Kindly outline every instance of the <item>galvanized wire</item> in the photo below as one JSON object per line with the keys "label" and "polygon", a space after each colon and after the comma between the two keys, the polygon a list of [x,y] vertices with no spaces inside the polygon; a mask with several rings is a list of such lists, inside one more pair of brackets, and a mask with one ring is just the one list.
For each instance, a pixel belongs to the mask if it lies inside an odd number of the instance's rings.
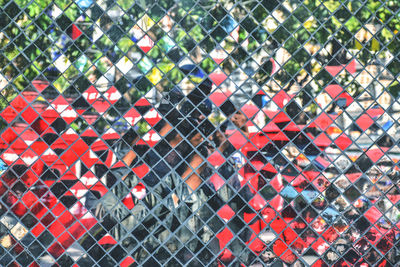
{"label": "galvanized wire", "polygon": [[398,127],[399,109],[399,54],[400,6],[397,1],[296,1],[255,0],[249,1],[94,1],[90,0],[66,1],[0,0],[0,127],[0,266],[7,266],[184,266],[285,266],[394,266],[398,263],[399,209]]}

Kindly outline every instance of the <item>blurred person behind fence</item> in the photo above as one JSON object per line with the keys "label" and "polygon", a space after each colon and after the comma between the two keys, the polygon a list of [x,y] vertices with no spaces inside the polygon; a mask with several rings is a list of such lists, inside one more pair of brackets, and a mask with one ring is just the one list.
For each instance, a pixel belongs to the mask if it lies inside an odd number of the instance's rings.
{"label": "blurred person behind fence", "polygon": [[[200,122],[194,113],[189,114],[195,107],[191,101],[187,102],[184,114],[179,110],[175,108],[175,100],[165,101],[159,105],[158,110],[165,118],[155,128],[161,137],[160,142],[145,153],[139,154],[135,145],[139,137],[131,129],[120,142],[116,148],[117,157],[123,160],[107,173],[108,186],[111,190],[96,207],[96,215],[101,221],[108,220],[114,225],[110,232],[117,241],[121,241],[123,245],[134,250],[135,260],[144,264],[150,254],[160,263],[166,264],[169,259],[171,253],[181,251],[176,257],[183,263],[194,257],[194,254],[204,249],[203,244],[208,242],[208,249],[216,252],[218,248],[217,241],[212,238],[212,233],[208,227],[201,222],[199,209],[208,199],[202,187],[203,181],[202,173],[205,166],[205,159],[208,153],[204,143],[204,136],[198,129]],[[145,185],[145,195],[131,194],[135,206],[129,210],[122,202],[130,190],[140,183]],[[131,169],[144,164],[150,168],[148,172],[141,180]],[[200,253],[197,262],[206,261],[211,261],[212,253]],[[210,86],[203,83],[199,86]],[[136,248],[133,243],[139,244]]]}

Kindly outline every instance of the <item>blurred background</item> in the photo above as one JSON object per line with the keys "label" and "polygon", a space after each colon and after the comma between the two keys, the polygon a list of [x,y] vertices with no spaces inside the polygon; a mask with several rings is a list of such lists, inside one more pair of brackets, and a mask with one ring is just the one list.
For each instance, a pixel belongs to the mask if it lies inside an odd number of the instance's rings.
{"label": "blurred background", "polygon": [[[197,1],[128,1],[0,0],[0,171],[0,265],[5,266],[132,266],[183,266],[189,262],[197,266],[328,266],[394,266],[399,260],[399,141],[400,3],[396,1],[359,0],[345,1],[299,0]],[[176,240],[178,249],[173,250],[160,243],[167,260],[154,259],[155,251],[148,251],[141,263],[134,255],[141,245],[140,240],[131,237],[127,226],[119,237],[115,236],[112,229],[124,225],[122,221],[96,216],[96,205],[117,199],[116,209],[133,210],[137,199],[151,191],[144,181],[131,185],[117,177],[111,181],[108,174],[124,158],[118,147],[121,140],[130,145],[133,131],[140,136],[134,149],[141,158],[165,140],[157,128],[165,119],[159,108],[166,96],[177,90],[187,99],[196,88],[203,90],[207,111],[202,114],[217,130],[221,130],[235,151],[231,157],[210,149],[202,158],[211,166],[212,174],[207,180],[217,193],[228,188],[247,211],[233,211],[228,202],[212,212],[212,218],[202,223],[210,226],[218,244],[217,252],[209,252],[207,242],[196,250],[185,249],[185,261],[181,260],[177,251],[183,251],[188,241]],[[231,158],[235,160],[235,172],[240,182],[240,187],[230,187],[222,168]],[[245,116],[245,128],[221,126],[234,117],[231,107]],[[140,178],[145,177],[154,167],[143,164],[129,167]],[[250,236],[244,240],[234,228],[238,225],[249,228]],[[243,187],[249,188],[252,197],[244,199],[239,193]],[[200,260],[207,250],[209,261]],[[113,190],[118,186],[124,187],[117,195]],[[178,100],[174,104],[178,109],[184,104]],[[202,89],[207,82],[207,93]]]}

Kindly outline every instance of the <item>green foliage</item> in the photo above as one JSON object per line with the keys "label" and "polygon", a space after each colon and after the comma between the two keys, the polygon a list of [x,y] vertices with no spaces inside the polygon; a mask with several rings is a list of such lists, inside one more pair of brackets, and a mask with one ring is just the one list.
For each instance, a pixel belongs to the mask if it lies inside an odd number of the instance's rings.
{"label": "green foliage", "polygon": [[139,121],[136,125],[137,127],[137,133],[141,136],[145,135],[151,128],[149,124],[144,120]]}
{"label": "green foliage", "polygon": [[119,49],[125,53],[127,53],[134,44],[134,42],[129,38],[125,36],[123,37],[118,41],[118,45]]}
{"label": "green foliage", "polygon": [[399,82],[395,81],[397,82],[395,82],[388,87],[388,91],[396,98],[398,98],[400,95],[400,86]]}
{"label": "green foliage", "polygon": [[[104,74],[110,67],[100,59],[115,57],[116,61],[126,55],[129,59],[133,53],[144,54],[133,40],[132,28],[146,13],[155,22],[154,26],[144,29],[155,42],[155,46],[143,57],[134,62],[149,79],[144,78],[137,83],[132,97],[137,98],[149,90],[152,78],[148,72],[156,66],[162,73],[161,85],[169,88],[181,82],[184,76],[168,54],[173,47],[179,47],[183,53],[195,57],[202,57],[196,61],[205,73],[210,74],[217,68],[217,64],[205,54],[221,46],[230,54],[221,67],[228,74],[242,64],[252,62],[263,51],[269,55],[257,64],[262,65],[275,55],[276,51],[282,46],[290,56],[283,64],[283,69],[274,76],[275,81],[283,85],[291,85],[304,79],[304,69],[313,58],[313,65],[325,66],[340,49],[350,50],[359,49],[355,56],[363,64],[370,62],[382,48],[380,44],[385,44],[388,53],[396,55],[400,44],[399,38],[400,24],[400,2],[392,0],[387,1],[367,0],[340,1],[336,0],[287,0],[283,6],[282,1],[271,0],[255,1],[246,1],[240,4],[233,0],[211,1],[183,1],[175,5],[175,1],[169,0],[157,1],[157,5],[149,5],[143,0],[134,2],[125,0],[116,0],[124,12],[122,17],[114,21],[107,21],[105,17],[98,16],[81,18],[82,12],[74,1],[60,0],[43,0],[39,1],[19,0],[0,0],[0,6],[9,14],[15,16],[5,17],[0,21],[1,38],[0,45],[3,53],[0,57],[1,73],[15,86],[4,89],[3,95],[6,99],[14,94],[14,89],[22,90],[33,80],[40,76],[48,67],[52,67],[52,52],[63,53],[73,65],[55,83],[57,89],[63,91],[82,71],[86,76],[94,63],[97,74]],[[71,23],[77,23],[84,34],[76,40],[67,39],[68,46],[64,52],[59,40],[69,29]],[[366,23],[376,25],[379,30],[369,42],[355,39],[355,35],[364,28]],[[333,79],[326,71],[318,67],[306,71],[318,84],[326,84]],[[261,68],[253,76],[262,87],[271,79],[268,68]],[[101,34],[93,45],[90,39],[92,33],[85,23],[92,25],[95,21],[106,34]],[[173,24],[171,31],[166,33],[158,22],[164,17],[164,9],[167,10]],[[310,53],[306,45],[327,49],[331,46],[335,47],[326,55]],[[125,33],[120,39],[106,32],[113,25],[117,25]],[[400,72],[400,63],[394,59],[388,66],[388,70],[395,75]],[[238,41],[230,37],[226,27],[232,26],[231,30],[239,24]],[[56,20],[47,11],[56,7],[63,12]],[[334,38],[342,47],[334,46]],[[86,63],[79,63],[84,54]],[[236,23],[233,28],[229,19]]]}
{"label": "green foliage", "polygon": [[224,116],[214,113],[213,114],[213,115],[209,117],[210,122],[217,126],[224,122],[226,118]]}
{"label": "green foliage", "polygon": [[214,60],[209,57],[207,57],[202,61],[200,65],[203,71],[204,71],[208,74],[210,74],[217,66],[217,65]]}

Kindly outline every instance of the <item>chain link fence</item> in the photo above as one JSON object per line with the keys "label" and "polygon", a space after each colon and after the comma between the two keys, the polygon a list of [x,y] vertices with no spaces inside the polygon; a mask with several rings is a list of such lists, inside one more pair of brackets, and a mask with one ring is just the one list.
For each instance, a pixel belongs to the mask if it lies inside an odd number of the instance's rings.
{"label": "chain link fence", "polygon": [[221,0],[96,1],[90,0],[0,0],[0,266],[396,266],[399,261],[400,192],[399,187],[399,91],[400,3],[396,1],[360,0],[345,1],[305,0],[251,0],[243,1]]}

